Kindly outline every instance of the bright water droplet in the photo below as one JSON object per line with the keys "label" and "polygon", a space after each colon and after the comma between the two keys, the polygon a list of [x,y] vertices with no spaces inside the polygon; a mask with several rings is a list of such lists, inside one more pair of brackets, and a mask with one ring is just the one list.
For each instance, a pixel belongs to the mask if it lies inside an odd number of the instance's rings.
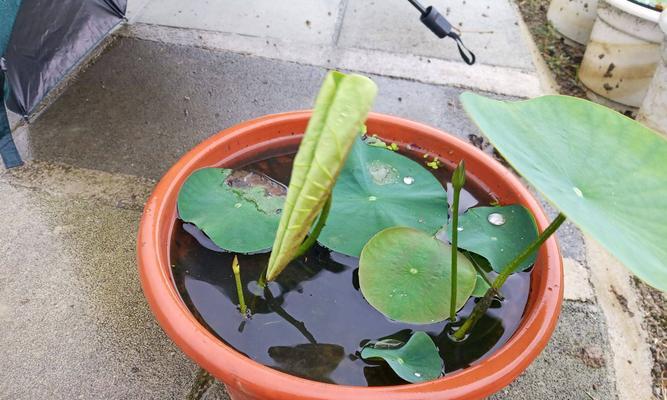
{"label": "bright water droplet", "polygon": [[491,238],[492,241],[497,241],[498,239],[498,238],[494,236],[492,237]]}
{"label": "bright water droplet", "polygon": [[410,176],[407,176],[403,178],[403,182],[407,185],[409,185],[413,184],[415,180],[414,178]]}
{"label": "bright water droplet", "polygon": [[457,227],[457,231],[459,231],[459,232],[464,230],[464,228],[462,227]]}
{"label": "bright water droplet", "polygon": [[574,192],[578,197],[583,198],[583,192],[579,188],[575,186],[573,189]]}
{"label": "bright water droplet", "polygon": [[502,214],[498,213],[490,213],[487,218],[488,222],[492,224],[493,225],[499,226],[504,225],[506,221],[504,216]]}
{"label": "bright water droplet", "polygon": [[414,376],[419,377],[421,377],[421,374],[417,372],[416,373],[415,371]]}
{"label": "bright water droplet", "polygon": [[377,197],[375,196],[369,196],[368,199],[368,201],[376,201],[377,199]]}
{"label": "bright water droplet", "polygon": [[237,209],[242,207],[242,203],[237,203],[233,206],[236,208],[237,208]]}
{"label": "bright water droplet", "polygon": [[410,268],[409,272],[414,275],[415,274],[419,273],[418,272],[418,270],[417,269],[413,267],[414,268]]}

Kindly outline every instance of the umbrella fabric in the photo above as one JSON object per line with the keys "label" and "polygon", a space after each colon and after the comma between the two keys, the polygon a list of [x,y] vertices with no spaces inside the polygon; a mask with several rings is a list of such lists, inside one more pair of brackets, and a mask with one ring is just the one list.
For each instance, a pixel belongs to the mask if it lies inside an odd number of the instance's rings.
{"label": "umbrella fabric", "polygon": [[[4,74],[5,64],[4,59],[0,58],[0,154],[6,167],[9,168],[18,166],[22,164],[21,160],[11,135],[11,131],[4,104],[5,93],[8,89],[5,84],[5,79]],[[13,25],[22,0],[0,0],[0,57],[4,54],[7,45],[9,41]]]}
{"label": "umbrella fabric", "polygon": [[[128,0],[0,0],[0,55],[4,55],[5,81],[0,87],[4,87],[4,101],[9,109],[25,117],[34,110],[41,100],[123,20]],[[0,153],[7,168],[21,164],[10,134],[4,107],[0,107]]]}

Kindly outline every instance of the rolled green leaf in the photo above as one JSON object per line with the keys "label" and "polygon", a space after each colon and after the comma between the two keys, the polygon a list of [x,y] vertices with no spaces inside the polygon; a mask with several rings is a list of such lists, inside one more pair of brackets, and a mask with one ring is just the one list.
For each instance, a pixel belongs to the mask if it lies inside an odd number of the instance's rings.
{"label": "rolled green leaf", "polygon": [[333,71],[326,76],[315,103],[313,113],[298,151],[295,158],[286,200],[267,270],[267,280],[273,280],[278,276],[295,256],[300,246],[331,193],[336,180],[343,167],[357,135],[366,119],[377,92],[377,86],[369,78],[355,74],[347,75]]}

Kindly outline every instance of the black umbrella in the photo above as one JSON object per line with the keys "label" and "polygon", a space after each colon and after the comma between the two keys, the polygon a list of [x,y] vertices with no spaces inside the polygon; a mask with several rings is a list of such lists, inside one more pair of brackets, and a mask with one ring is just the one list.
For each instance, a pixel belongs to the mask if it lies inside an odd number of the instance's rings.
{"label": "black umbrella", "polygon": [[2,104],[4,100],[9,109],[25,117],[34,110],[37,105],[65,76],[76,65],[103,40],[106,35],[124,19],[127,0],[0,0],[0,54],[2,58],[0,77],[0,154],[6,167],[13,167],[23,164],[13,142],[5,110]]}

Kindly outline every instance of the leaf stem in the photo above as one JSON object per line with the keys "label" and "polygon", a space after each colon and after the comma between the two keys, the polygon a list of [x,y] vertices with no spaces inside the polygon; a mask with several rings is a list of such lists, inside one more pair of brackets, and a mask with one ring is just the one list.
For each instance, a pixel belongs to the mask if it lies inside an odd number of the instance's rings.
{"label": "leaf stem", "polygon": [[242,282],[241,283],[240,269],[238,261],[238,257],[235,255],[233,260],[232,267],[235,278],[236,287],[240,310],[241,314],[245,317],[247,312],[247,308],[244,297]]}
{"label": "leaf stem", "polygon": [[[483,268],[476,262],[474,258],[468,257],[468,258],[471,262],[471,263],[477,272],[482,278],[489,287],[493,286],[492,285],[492,282],[487,275]],[[504,297],[501,292],[497,289],[497,294],[501,299],[501,301]]]}
{"label": "leaf stem", "polygon": [[330,210],[332,203],[332,195],[329,195],[323,208],[321,212],[317,222],[311,233],[307,238],[300,246],[294,258],[295,259],[304,255],[316,242],[320,234],[326,223]]}
{"label": "leaf stem", "polygon": [[547,239],[553,235],[566,219],[565,214],[559,213],[546,229],[518,255],[504,267],[502,271],[496,278],[482,299],[476,305],[471,314],[461,327],[453,334],[454,338],[458,340],[463,340],[470,331],[487,311],[491,304],[494,296],[502,286],[510,275],[516,271],[522,263],[532,255]]}
{"label": "leaf stem", "polygon": [[451,286],[450,309],[450,321],[456,321],[456,314],[458,270],[457,259],[458,261],[458,223],[459,211],[460,193],[465,183],[465,162],[462,160],[454,171],[452,178],[453,194],[454,195],[451,214],[452,216],[452,227],[451,244],[452,248],[451,253]]}

